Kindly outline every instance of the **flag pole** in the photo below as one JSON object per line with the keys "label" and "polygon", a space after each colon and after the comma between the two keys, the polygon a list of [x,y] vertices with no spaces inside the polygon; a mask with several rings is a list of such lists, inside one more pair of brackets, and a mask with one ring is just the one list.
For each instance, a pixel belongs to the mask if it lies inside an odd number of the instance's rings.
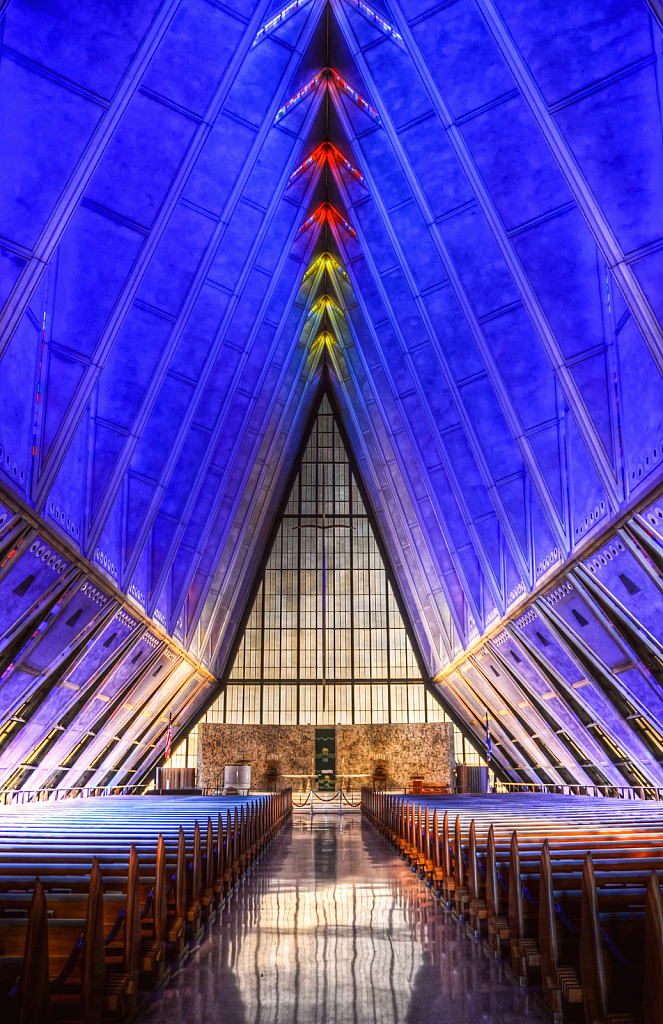
{"label": "flag pole", "polygon": [[171,757],[172,745],[172,712],[170,712],[169,715],[168,727],[166,735],[165,754],[165,759],[167,765]]}

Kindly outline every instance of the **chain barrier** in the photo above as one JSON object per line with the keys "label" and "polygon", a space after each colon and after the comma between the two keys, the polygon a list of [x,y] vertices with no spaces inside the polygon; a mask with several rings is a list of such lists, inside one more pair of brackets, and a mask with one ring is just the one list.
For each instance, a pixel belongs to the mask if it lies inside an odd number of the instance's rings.
{"label": "chain barrier", "polygon": [[327,805],[331,811],[335,806],[339,806],[339,813],[342,813],[342,808],[343,804],[353,808],[361,808],[361,799],[355,802],[349,798],[345,791],[339,790],[330,800],[313,790],[309,790],[306,794],[304,800],[300,801],[295,800],[294,794],[292,800],[294,807],[305,807],[310,805],[313,810],[313,797],[320,803]]}

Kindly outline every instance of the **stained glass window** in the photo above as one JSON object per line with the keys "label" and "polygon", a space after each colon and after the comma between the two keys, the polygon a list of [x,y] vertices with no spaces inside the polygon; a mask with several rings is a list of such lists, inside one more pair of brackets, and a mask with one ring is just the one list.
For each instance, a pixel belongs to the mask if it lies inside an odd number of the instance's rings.
{"label": "stained glass window", "polygon": [[[377,542],[329,402],[324,397],[259,584],[229,676],[226,690],[202,721],[253,724],[313,725],[442,722],[450,719],[426,689]],[[322,597],[324,533],[326,593],[326,684],[323,700]],[[455,727],[456,759],[475,763],[479,756]]]}
{"label": "stained glass window", "polygon": [[[421,674],[383,562],[377,542],[329,402],[324,397],[272,547],[231,671],[226,694],[207,714],[206,721],[315,725],[427,720],[427,707]],[[326,597],[325,661],[327,686],[323,689],[323,649],[322,608],[323,586],[323,532]]]}

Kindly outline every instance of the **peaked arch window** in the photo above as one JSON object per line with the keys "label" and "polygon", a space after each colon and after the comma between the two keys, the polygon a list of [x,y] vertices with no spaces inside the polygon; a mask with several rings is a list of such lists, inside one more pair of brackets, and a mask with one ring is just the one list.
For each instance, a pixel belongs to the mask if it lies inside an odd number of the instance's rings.
{"label": "peaked arch window", "polygon": [[[251,724],[344,724],[439,721],[443,718],[442,709],[425,691],[421,675],[362,497],[329,401],[324,397],[276,534],[228,680],[226,693],[206,715],[206,720]],[[323,586],[326,608],[323,631]]]}
{"label": "peaked arch window", "polygon": [[[442,722],[451,720],[426,688],[363,501],[329,401],[325,395],[283,513],[228,677],[226,690],[202,718],[202,723],[314,725]],[[173,753],[172,767],[197,767],[197,729],[193,730]],[[454,725],[455,760],[471,764],[485,763],[471,744]],[[323,701],[322,538],[324,525],[326,582],[325,663],[326,690]]]}

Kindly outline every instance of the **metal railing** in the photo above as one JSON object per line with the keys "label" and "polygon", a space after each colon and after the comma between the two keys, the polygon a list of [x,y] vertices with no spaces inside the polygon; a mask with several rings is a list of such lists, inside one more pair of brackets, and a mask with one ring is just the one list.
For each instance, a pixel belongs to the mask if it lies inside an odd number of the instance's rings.
{"label": "metal railing", "polygon": [[658,801],[663,800],[663,788],[648,786],[632,787],[628,786],[602,785],[569,785],[538,783],[505,783],[498,780],[492,792],[501,793],[528,793],[551,794],[571,796],[586,796],[599,798],[638,800],[651,800]]}
{"label": "metal railing", "polygon": [[124,795],[140,795],[147,791],[147,783],[142,785],[77,787],[30,790],[18,789],[8,789],[0,790],[0,806],[5,806],[41,802],[49,802],[81,798],[102,797]]}
{"label": "metal railing", "polygon": [[[636,787],[609,785],[576,785],[537,783],[508,783],[497,781],[492,790],[494,794],[520,793],[543,794],[629,800],[646,800],[663,801],[663,788],[649,785]],[[148,789],[148,784],[119,786],[91,786],[29,790],[21,789],[0,789],[0,806],[113,796],[146,794],[155,791]],[[293,805],[299,807],[312,805],[313,801],[329,805],[337,803],[355,807],[360,807],[360,800],[354,801],[349,798],[348,792],[340,790],[330,795],[331,799],[313,790],[299,792],[305,798],[299,801],[293,798]],[[216,787],[203,787],[203,796],[220,796],[222,791]],[[403,795],[427,796],[432,794],[414,794],[411,787],[402,787]],[[388,792],[401,792],[401,789]]]}

